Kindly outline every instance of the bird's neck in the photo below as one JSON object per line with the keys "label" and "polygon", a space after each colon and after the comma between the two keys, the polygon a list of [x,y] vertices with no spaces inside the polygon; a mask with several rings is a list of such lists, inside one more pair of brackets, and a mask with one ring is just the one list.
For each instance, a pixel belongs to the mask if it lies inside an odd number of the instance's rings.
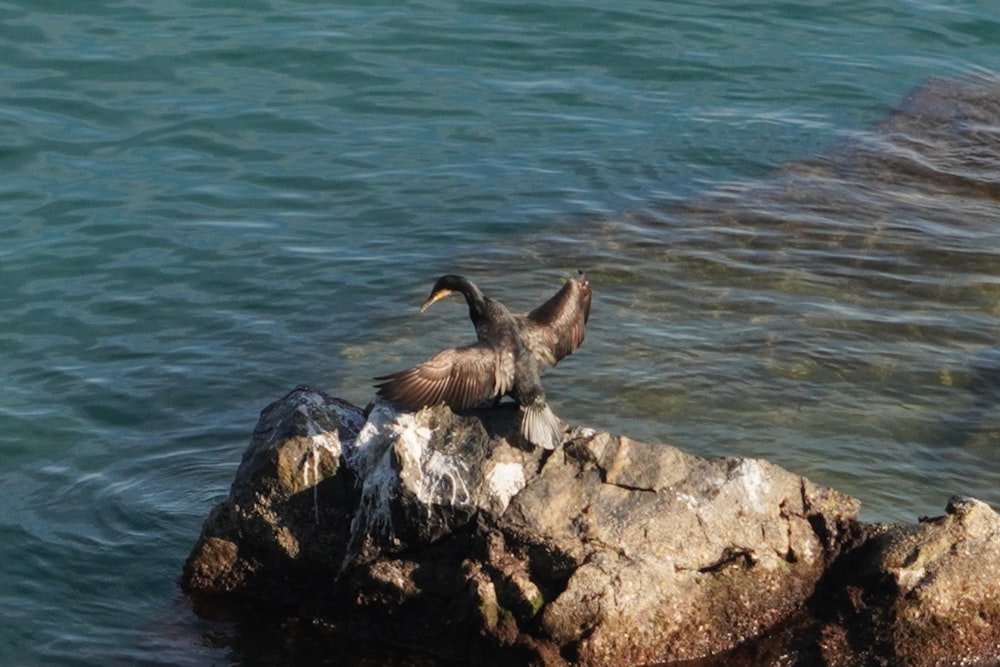
{"label": "bird's neck", "polygon": [[474,325],[478,327],[481,322],[486,322],[489,318],[489,314],[487,301],[480,293],[477,298],[467,295],[467,300],[469,308],[469,316]]}
{"label": "bird's neck", "polygon": [[489,318],[488,304],[488,300],[480,290],[475,285],[468,281],[464,281],[459,287],[467,302],[469,309],[470,318],[474,324]]}

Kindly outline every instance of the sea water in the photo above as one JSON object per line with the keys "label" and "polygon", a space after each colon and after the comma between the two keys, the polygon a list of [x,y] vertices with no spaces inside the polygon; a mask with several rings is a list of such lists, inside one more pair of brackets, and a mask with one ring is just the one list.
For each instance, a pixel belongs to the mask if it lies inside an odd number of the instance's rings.
{"label": "sea water", "polygon": [[[1000,209],[989,191],[946,200],[908,190],[905,215],[884,215],[885,190],[823,172],[831,191],[853,201],[847,237],[842,210],[827,202],[821,212],[765,193],[788,168],[845,143],[875,137],[874,125],[927,77],[990,77],[1000,70],[1000,9],[992,2],[572,2],[183,2],[10,2],[0,5],[0,360],[0,602],[7,620],[0,629],[0,656],[5,664],[211,664],[290,660],[281,636],[199,619],[178,590],[177,576],[207,513],[226,493],[260,409],[302,382],[362,405],[372,399],[372,377],[413,364],[441,347],[471,342],[472,330],[459,299],[417,313],[436,276],[461,272],[518,311],[536,306],[579,269],[587,272],[595,294],[585,345],[544,377],[551,404],[564,420],[706,454],[762,457],[860,498],[868,520],[908,520],[940,511],[953,492],[1000,503],[997,451],[977,373],[995,371],[1000,289]],[[985,150],[954,156],[988,174],[999,155]],[[766,244],[746,221],[751,210],[768,220]],[[352,664],[388,664],[391,659],[362,649]]]}

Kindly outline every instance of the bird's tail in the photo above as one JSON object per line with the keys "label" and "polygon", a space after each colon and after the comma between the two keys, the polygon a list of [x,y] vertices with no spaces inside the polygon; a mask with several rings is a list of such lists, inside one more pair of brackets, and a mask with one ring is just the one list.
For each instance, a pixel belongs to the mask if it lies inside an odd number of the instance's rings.
{"label": "bird's tail", "polygon": [[562,439],[562,426],[559,420],[545,402],[536,402],[524,407],[521,425],[521,433],[529,442],[548,450],[553,450]]}

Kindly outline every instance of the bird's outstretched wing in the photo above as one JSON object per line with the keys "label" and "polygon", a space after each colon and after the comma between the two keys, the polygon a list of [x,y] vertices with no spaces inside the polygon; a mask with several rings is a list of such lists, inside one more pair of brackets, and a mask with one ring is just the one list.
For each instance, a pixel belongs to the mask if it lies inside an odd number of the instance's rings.
{"label": "bird's outstretched wing", "polygon": [[491,348],[478,343],[470,346],[445,349],[427,360],[409,369],[378,378],[378,394],[406,408],[415,409],[444,402],[454,409],[464,409],[473,407],[488,399],[503,393],[509,389],[511,378],[505,378],[500,372],[496,352]]}
{"label": "bird's outstretched wing", "polygon": [[522,321],[524,339],[534,355],[549,365],[554,365],[581,345],[584,339],[585,329],[589,316],[592,294],[590,284],[582,273],[578,277],[571,279],[550,299],[527,314]]}

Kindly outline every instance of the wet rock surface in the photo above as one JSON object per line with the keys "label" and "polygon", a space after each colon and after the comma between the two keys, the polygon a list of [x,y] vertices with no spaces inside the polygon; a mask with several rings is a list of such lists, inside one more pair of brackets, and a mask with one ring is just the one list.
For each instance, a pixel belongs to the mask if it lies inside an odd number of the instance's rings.
{"label": "wet rock surface", "polygon": [[870,525],[857,522],[858,501],[758,459],[696,457],[666,445],[640,443],[625,437],[574,427],[551,455],[521,441],[516,407],[455,414],[443,406],[409,414],[377,402],[368,411],[302,386],[265,409],[227,497],[210,514],[183,571],[182,586],[196,599],[237,606],[249,600],[266,603],[314,626],[474,664],[543,664],[626,665],[687,661],[693,664],[985,664],[1000,657],[1000,519],[987,505],[971,499],[953,498],[944,516],[909,525]]}

